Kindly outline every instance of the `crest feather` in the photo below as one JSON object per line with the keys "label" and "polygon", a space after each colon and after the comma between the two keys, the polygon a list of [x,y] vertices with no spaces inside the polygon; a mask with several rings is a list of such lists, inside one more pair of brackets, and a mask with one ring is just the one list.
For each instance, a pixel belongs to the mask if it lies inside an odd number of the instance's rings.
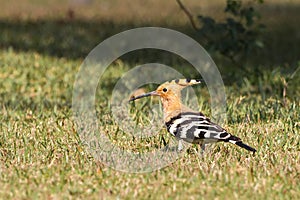
{"label": "crest feather", "polygon": [[173,80],[166,83],[172,84],[175,84],[186,87],[187,86],[195,85],[196,84],[200,84],[201,82],[201,80],[199,79],[177,79]]}

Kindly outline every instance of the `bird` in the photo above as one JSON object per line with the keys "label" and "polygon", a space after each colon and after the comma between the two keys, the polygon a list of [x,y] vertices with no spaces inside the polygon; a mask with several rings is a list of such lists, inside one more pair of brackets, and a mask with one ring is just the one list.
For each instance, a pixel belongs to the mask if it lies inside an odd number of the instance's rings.
{"label": "bird", "polygon": [[128,101],[131,102],[141,98],[152,96],[159,96],[162,103],[163,111],[163,117],[166,129],[172,135],[179,141],[177,150],[182,152],[183,146],[182,141],[195,144],[200,144],[203,151],[205,150],[205,146],[209,143],[224,142],[228,142],[234,144],[251,152],[255,153],[256,149],[246,144],[238,137],[230,133],[219,125],[213,122],[201,112],[192,110],[192,109],[184,105],[181,100],[181,91],[188,86],[199,84],[202,82],[200,79],[177,79],[168,81],[158,86],[156,90],[136,96],[132,96]]}

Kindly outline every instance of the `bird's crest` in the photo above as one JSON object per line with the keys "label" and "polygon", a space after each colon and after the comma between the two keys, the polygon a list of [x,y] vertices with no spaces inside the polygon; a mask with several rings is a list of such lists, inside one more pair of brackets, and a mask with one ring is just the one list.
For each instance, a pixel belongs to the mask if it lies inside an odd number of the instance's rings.
{"label": "bird's crest", "polygon": [[201,82],[201,80],[199,79],[177,79],[169,81],[168,81],[162,84],[161,86],[175,85],[183,87],[192,86],[190,85],[200,84]]}

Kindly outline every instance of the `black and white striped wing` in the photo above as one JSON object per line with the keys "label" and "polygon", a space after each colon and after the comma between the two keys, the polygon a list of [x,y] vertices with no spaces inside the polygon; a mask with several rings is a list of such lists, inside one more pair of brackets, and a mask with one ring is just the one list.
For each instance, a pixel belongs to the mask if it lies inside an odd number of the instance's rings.
{"label": "black and white striped wing", "polygon": [[189,142],[196,143],[200,141],[211,142],[224,141],[228,141],[231,136],[227,131],[218,125],[210,121],[210,119],[206,117],[201,113],[185,112],[175,117],[171,118],[171,120],[166,123],[167,130],[173,135],[178,138]]}

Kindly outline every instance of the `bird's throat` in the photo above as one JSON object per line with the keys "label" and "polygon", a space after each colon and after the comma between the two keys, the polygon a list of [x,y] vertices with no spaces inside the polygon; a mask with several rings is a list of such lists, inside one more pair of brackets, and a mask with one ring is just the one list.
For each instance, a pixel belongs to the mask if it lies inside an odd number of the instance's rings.
{"label": "bird's throat", "polygon": [[168,121],[171,118],[175,116],[176,116],[181,113],[184,106],[182,105],[181,101],[169,99],[162,99],[163,110],[164,116],[164,121]]}

